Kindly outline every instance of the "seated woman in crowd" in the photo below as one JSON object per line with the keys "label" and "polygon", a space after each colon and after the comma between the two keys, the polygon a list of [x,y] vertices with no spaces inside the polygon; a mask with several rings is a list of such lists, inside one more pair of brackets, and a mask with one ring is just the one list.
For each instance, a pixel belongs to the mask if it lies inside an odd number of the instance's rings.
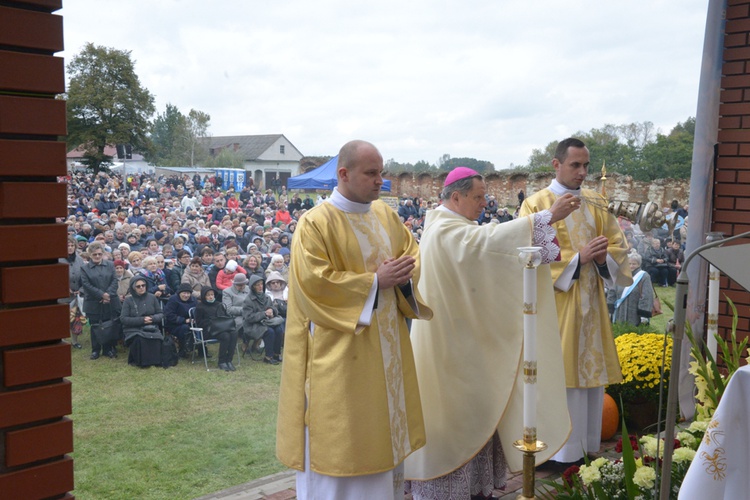
{"label": "seated woman in crowd", "polygon": [[134,276],[132,272],[128,270],[126,262],[122,260],[114,260],[115,272],[118,283],[117,293],[121,301],[124,301],[125,297],[129,294],[131,280]]}
{"label": "seated woman in crowd", "polygon": [[685,258],[683,250],[682,250],[680,241],[675,239],[667,241],[667,248],[666,250],[668,266],[668,283],[670,286],[675,283],[680,271]]}
{"label": "seated woman in crowd", "polygon": [[188,352],[192,352],[193,339],[189,324],[190,322],[189,313],[190,309],[197,307],[197,301],[192,295],[192,287],[186,283],[181,283],[178,288],[177,293],[170,297],[164,307],[164,312],[166,320],[165,325],[168,332],[176,337],[179,346],[178,355],[182,358],[186,358]]}
{"label": "seated woman in crowd", "polygon": [[233,285],[222,292],[222,302],[231,316],[235,318],[235,327],[239,338],[245,344],[243,351],[247,351],[248,338],[244,335],[243,324],[243,306],[249,292],[247,285],[248,279],[246,275],[241,273],[236,273],[233,279]]}
{"label": "seated woman in crowd", "polygon": [[191,261],[187,270],[183,274],[181,282],[189,284],[193,291],[193,296],[198,300],[201,296],[203,287],[211,287],[210,280],[205,270],[204,270],[202,261],[200,257],[194,257]]}
{"label": "seated woman in crowd", "polygon": [[284,257],[279,254],[274,254],[268,267],[265,272],[267,280],[271,272],[277,272],[283,276],[285,282],[288,282],[289,271],[288,267],[284,262]]}
{"label": "seated woman in crowd", "polygon": [[654,299],[654,291],[650,277],[648,273],[640,269],[642,259],[640,255],[632,252],[629,256],[629,263],[633,279],[633,284],[627,287],[617,286],[607,291],[607,304],[613,323],[629,323],[634,326],[650,323]]}
{"label": "seated woman in crowd", "polygon": [[161,249],[157,240],[151,237],[146,241],[145,247],[149,255],[154,256],[161,254]]}
{"label": "seated woman in crowd", "polygon": [[144,259],[143,262],[145,269],[141,274],[145,277],[148,283],[148,291],[160,299],[166,299],[174,293],[167,283],[164,272],[158,268],[158,263],[155,256],[149,256]]}
{"label": "seated woman in crowd", "polygon": [[129,269],[133,275],[140,274],[144,274],[145,269],[142,265],[143,257],[138,251],[133,251],[128,254]]}
{"label": "seated woman in crowd", "polygon": [[644,252],[642,256],[643,266],[646,272],[650,275],[652,282],[664,287],[668,286],[668,261],[666,253],[661,245],[661,241],[657,238],[653,238],[649,247],[645,248]]}
{"label": "seated woman in crowd", "polygon": [[258,256],[252,254],[247,256],[243,263],[243,267],[247,272],[248,279],[252,275],[256,275],[262,278],[266,275],[265,274],[260,264],[261,260]]}
{"label": "seated woman in crowd", "polygon": [[161,347],[163,336],[159,326],[163,318],[160,305],[157,298],[147,290],[147,279],[140,274],[131,279],[130,294],[124,301],[120,317],[125,341],[125,346],[130,348],[128,359],[129,364],[140,367],[161,366]]}
{"label": "seated woman in crowd", "polygon": [[210,285],[203,288],[201,292],[201,301],[196,308],[195,317],[197,326],[203,329],[204,339],[219,339],[219,368],[225,371],[236,371],[232,361],[237,341],[237,333],[234,319],[229,314],[224,305],[216,300],[216,292]]}
{"label": "seated woman in crowd", "polygon": [[283,339],[283,333],[282,324],[284,320],[279,316],[278,311],[273,304],[273,300],[265,292],[264,278],[254,275],[249,280],[250,291],[243,305],[243,329],[246,336],[251,342],[263,338],[265,346],[265,353],[264,362],[270,364],[277,364],[281,362],[281,350]]}
{"label": "seated woman in crowd", "polygon": [[277,309],[279,317],[283,318],[283,321],[280,325],[281,329],[282,347],[285,333],[285,326],[287,313],[288,291],[287,282],[281,274],[273,270],[269,275],[266,282],[267,288],[266,293],[272,300],[273,305]]}

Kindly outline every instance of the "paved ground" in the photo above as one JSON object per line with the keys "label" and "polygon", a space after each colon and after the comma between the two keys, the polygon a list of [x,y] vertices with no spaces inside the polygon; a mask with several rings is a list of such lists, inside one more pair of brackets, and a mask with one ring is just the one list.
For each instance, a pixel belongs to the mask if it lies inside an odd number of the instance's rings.
{"label": "paved ground", "polygon": [[[292,470],[282,472],[198,498],[197,500],[291,500],[296,498],[295,487],[295,475]],[[510,475],[504,490],[495,490],[494,495],[503,500],[514,500],[522,493],[523,479],[522,473]],[[596,456],[615,456],[614,449],[617,439],[603,443],[598,453],[591,455]],[[537,468],[536,479],[559,479],[560,474]]]}

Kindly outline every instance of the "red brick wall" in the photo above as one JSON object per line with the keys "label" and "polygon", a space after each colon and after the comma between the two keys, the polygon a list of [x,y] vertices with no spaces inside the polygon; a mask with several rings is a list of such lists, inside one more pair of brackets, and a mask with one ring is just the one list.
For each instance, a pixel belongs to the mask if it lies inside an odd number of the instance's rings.
{"label": "red brick wall", "polygon": [[73,488],[73,461],[67,454],[73,451],[72,421],[66,417],[72,412],[71,383],[64,378],[71,375],[70,345],[61,341],[68,336],[68,306],[56,301],[68,295],[67,267],[56,260],[66,255],[66,229],[54,219],[66,215],[65,185],[56,184],[56,176],[66,175],[65,143],[60,140],[66,133],[65,103],[54,96],[64,91],[64,62],[55,53],[63,49],[63,18],[52,13],[62,8],[61,0],[46,0],[5,2],[0,0],[0,499],[73,498],[69,493]]}
{"label": "red brick wall", "polygon": [[[724,232],[728,236],[750,231],[750,0],[729,0],[726,15],[726,22],[719,118],[718,157],[715,168],[712,222],[712,230]],[[750,328],[750,294],[730,279],[722,276],[719,327],[719,333],[726,337],[731,328],[731,312],[724,297],[728,295],[737,306],[739,314],[738,332],[746,336]]]}

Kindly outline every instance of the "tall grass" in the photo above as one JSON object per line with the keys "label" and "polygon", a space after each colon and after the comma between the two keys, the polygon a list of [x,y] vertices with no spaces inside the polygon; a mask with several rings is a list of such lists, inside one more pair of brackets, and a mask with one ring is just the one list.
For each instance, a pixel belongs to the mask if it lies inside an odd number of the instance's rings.
{"label": "tall grass", "polygon": [[216,369],[217,346],[213,346],[214,358],[208,361],[212,372],[206,372],[202,360],[197,359],[195,365],[183,359],[176,367],[140,369],[127,365],[127,354],[121,346],[118,359],[101,358],[95,361],[89,360],[90,342],[88,334],[81,336],[82,350],[73,350],[73,395],[75,494],[78,499],[185,499],[198,497],[274,473],[286,468],[275,459],[275,430],[278,392],[281,368],[245,359],[235,373]]}

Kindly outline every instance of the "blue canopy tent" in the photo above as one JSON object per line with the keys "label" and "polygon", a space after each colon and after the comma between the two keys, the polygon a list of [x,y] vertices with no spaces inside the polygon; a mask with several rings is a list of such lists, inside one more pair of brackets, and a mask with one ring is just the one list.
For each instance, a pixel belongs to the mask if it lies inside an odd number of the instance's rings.
{"label": "blue canopy tent", "polygon": [[[287,180],[287,189],[310,190],[332,190],[337,184],[337,177],[338,155],[327,162],[315,169],[300,175],[292,177]],[[384,180],[380,191],[385,191],[390,192],[391,188],[391,180]]]}

